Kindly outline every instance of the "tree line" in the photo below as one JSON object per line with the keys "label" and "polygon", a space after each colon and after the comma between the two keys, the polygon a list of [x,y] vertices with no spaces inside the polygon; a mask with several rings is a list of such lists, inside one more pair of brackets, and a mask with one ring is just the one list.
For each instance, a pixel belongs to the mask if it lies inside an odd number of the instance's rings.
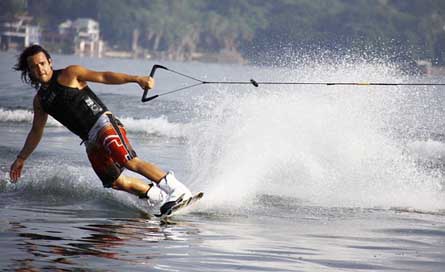
{"label": "tree line", "polygon": [[102,37],[107,43],[120,49],[129,50],[134,39],[134,31],[137,31],[137,44],[142,48],[155,52],[164,52],[174,59],[188,59],[194,52],[217,53],[222,51],[238,53],[247,58],[258,58],[271,56],[271,52],[278,55],[288,52],[319,50],[329,50],[333,52],[340,52],[351,49],[375,51],[383,50],[393,54],[402,53],[416,59],[428,59],[439,65],[445,64],[445,1],[439,0],[278,0],[271,1],[257,0],[227,0],[223,1],[211,0],[1,0],[0,5],[0,16],[7,17],[25,13],[34,17],[43,28],[56,30],[58,24],[67,19],[92,18],[100,22]]}

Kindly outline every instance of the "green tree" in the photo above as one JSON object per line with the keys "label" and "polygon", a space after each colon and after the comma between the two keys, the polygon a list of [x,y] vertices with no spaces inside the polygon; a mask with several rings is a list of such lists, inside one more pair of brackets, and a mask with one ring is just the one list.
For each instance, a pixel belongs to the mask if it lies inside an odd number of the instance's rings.
{"label": "green tree", "polygon": [[445,29],[445,1],[437,0],[329,0],[279,0],[271,1],[249,0],[80,0],[4,0],[0,2],[0,15],[4,18],[26,13],[33,16],[42,27],[55,30],[58,25],[66,19],[91,18],[98,20],[101,27],[102,38],[110,45],[123,49],[130,49],[134,40],[142,48],[176,59],[188,59],[196,52],[218,52],[222,50],[238,52],[251,56],[253,51],[263,55],[271,55],[274,50],[279,54],[285,51],[317,50],[324,48],[337,52],[350,48],[355,48],[365,51],[370,49],[377,50],[407,51],[415,58],[427,58],[434,59],[439,63],[444,63]]}

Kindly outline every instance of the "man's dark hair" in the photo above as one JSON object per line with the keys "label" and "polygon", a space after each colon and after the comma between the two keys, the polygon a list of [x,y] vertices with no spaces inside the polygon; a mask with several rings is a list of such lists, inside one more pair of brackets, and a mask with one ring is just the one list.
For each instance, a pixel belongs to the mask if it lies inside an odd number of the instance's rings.
{"label": "man's dark hair", "polygon": [[41,52],[43,52],[48,60],[52,59],[51,58],[48,52],[42,47],[40,45],[34,44],[24,49],[22,53],[20,55],[17,60],[17,64],[12,68],[17,71],[21,71],[21,77],[22,81],[32,86],[37,89],[40,85],[40,84],[37,80],[33,78],[30,72],[30,70],[28,66],[27,59],[29,57],[37,54]]}

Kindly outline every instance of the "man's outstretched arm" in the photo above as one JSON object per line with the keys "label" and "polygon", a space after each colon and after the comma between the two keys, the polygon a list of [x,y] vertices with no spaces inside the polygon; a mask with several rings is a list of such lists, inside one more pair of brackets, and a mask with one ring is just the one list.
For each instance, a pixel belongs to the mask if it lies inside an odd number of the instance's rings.
{"label": "man's outstretched arm", "polygon": [[73,65],[67,67],[63,72],[59,80],[62,84],[73,87],[77,87],[82,88],[88,82],[94,82],[108,84],[122,84],[134,82],[139,84],[142,89],[150,89],[154,87],[154,81],[152,77],[146,76],[139,76],[124,74],[125,73],[109,72],[110,71],[103,72],[95,71],[87,69],[85,67],[77,65]]}
{"label": "man's outstretched arm", "polygon": [[20,178],[23,167],[25,161],[31,154],[35,149],[39,143],[42,137],[45,125],[47,121],[48,115],[43,110],[40,103],[39,99],[36,95],[33,102],[34,114],[32,127],[26,139],[24,146],[11,166],[10,171],[10,177],[13,182],[15,182]]}

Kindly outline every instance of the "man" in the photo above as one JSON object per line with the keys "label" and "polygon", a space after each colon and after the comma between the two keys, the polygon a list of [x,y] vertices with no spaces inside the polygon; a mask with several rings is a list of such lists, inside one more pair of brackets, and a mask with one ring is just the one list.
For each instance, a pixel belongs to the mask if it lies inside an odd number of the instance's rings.
{"label": "man", "polygon": [[[161,213],[181,197],[184,201],[192,196],[190,191],[182,183],[177,180],[172,172],[165,172],[153,164],[144,161],[137,156],[126,136],[126,131],[122,124],[112,114],[105,105],[92,91],[86,82],[95,82],[107,84],[123,84],[133,82],[137,83],[145,90],[154,87],[154,79],[147,76],[136,76],[112,72],[101,72],[89,70],[81,66],[73,65],[60,70],[53,70],[51,57],[45,49],[38,45],[33,45],[23,50],[14,69],[21,72],[21,79],[39,90],[33,100],[34,115],[31,129],[22,148],[10,169],[11,180],[15,182],[19,179],[26,160],[38,145],[42,137],[48,114],[52,116],[72,132],[80,137],[85,144],[88,157],[93,168],[105,187],[128,192],[147,199],[149,205],[161,208]],[[128,169],[142,175],[154,183],[148,184],[137,178],[125,176],[121,174],[124,169]]]}

